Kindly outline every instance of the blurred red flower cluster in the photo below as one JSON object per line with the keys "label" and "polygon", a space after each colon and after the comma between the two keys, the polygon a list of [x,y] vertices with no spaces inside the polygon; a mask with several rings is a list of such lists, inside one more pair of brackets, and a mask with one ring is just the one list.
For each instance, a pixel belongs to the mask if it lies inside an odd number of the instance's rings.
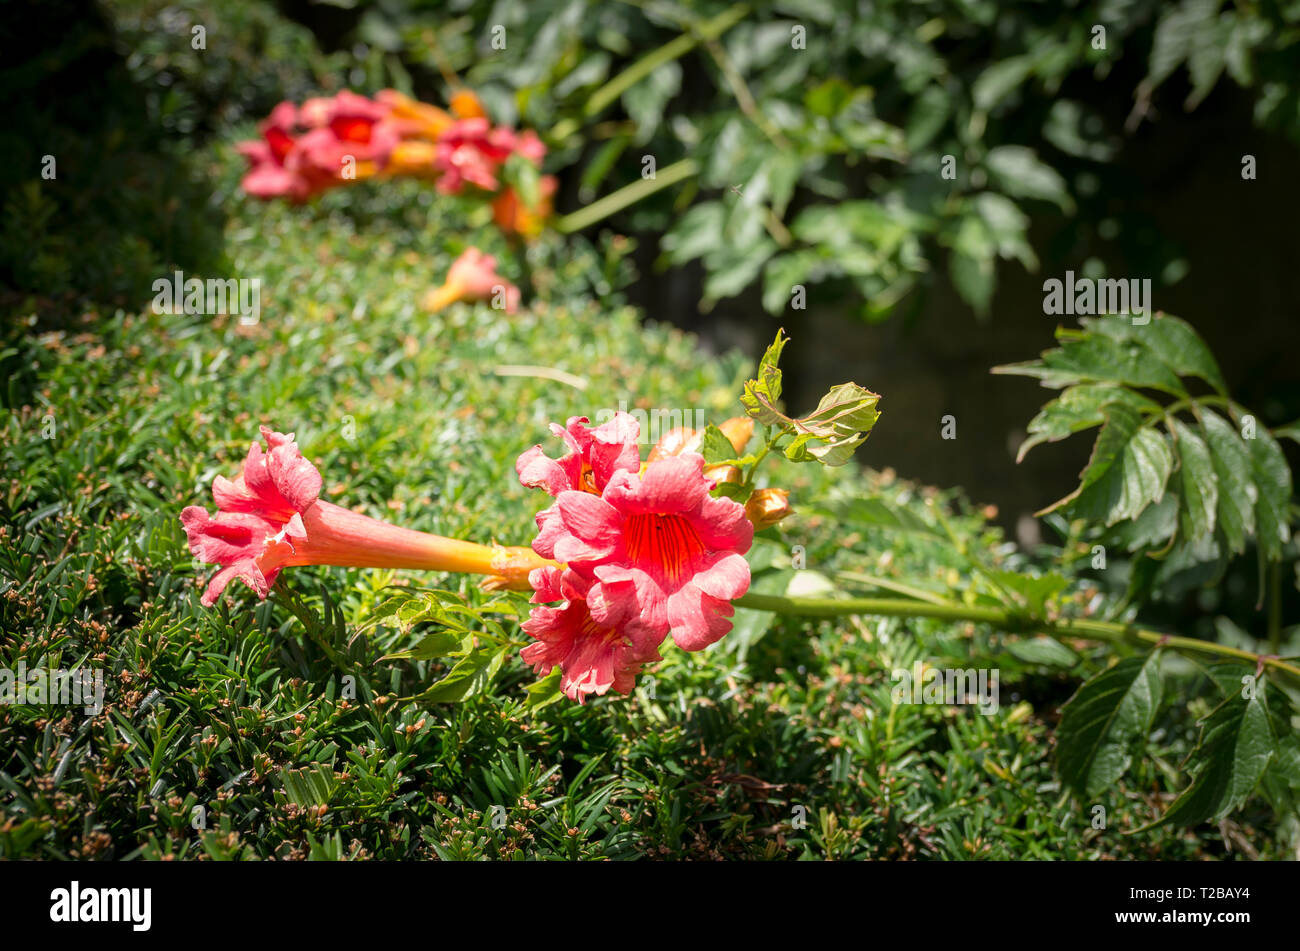
{"label": "blurred red flower cluster", "polygon": [[450,112],[411,98],[395,90],[383,90],[372,99],[349,91],[301,103],[281,102],[260,125],[261,138],[241,143],[236,148],[251,162],[241,186],[250,194],[263,199],[283,197],[303,203],[328,189],[376,177],[413,176],[430,180],[445,194],[476,193],[492,200],[495,220],[507,232],[534,238],[549,215],[556,182],[552,176],[541,176],[536,201],[528,206],[512,186],[502,184],[501,168],[516,154],[538,168],[547,150],[535,132],[492,125],[478,97],[464,89],[452,97]]}

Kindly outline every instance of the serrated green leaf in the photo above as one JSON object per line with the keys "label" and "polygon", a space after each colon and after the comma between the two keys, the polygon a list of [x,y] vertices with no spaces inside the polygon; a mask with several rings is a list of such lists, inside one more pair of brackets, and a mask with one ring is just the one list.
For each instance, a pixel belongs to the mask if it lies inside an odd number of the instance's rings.
{"label": "serrated green leaf", "polygon": [[1284,455],[1275,439],[1260,425],[1256,430],[1254,438],[1244,439],[1251,462],[1252,479],[1258,491],[1254,507],[1257,537],[1261,555],[1266,561],[1278,561],[1282,555],[1282,548],[1290,540],[1290,531],[1288,509],[1292,491],[1292,477]]}
{"label": "serrated green leaf", "polygon": [[813,413],[792,421],[798,436],[786,447],[786,457],[797,462],[815,460],[827,466],[840,466],[848,462],[857,446],[864,442],[880,416],[878,408],[879,395],[853,383],[845,383],[834,387],[823,396]]}
{"label": "serrated green leaf", "polygon": [[778,366],[782,350],[789,339],[783,329],[778,331],[773,343],[768,347],[760,362],[754,378],[746,382],[741,401],[748,414],[764,425],[784,426],[789,419],[777,409],[782,389],[782,373]]}
{"label": "serrated green leaf", "polygon": [[1103,334],[1121,343],[1140,345],[1172,372],[1180,377],[1194,377],[1210,384],[1220,395],[1226,395],[1227,388],[1221,371],[1209,348],[1191,325],[1177,317],[1159,315],[1145,324],[1109,318],[1082,318],[1080,323],[1090,331]]}
{"label": "serrated green leaf", "polygon": [[1238,693],[1224,702],[1205,720],[1200,741],[1192,757],[1193,768],[1200,767],[1191,785],[1183,791],[1160,819],[1146,828],[1151,828],[1171,822],[1183,825],[1194,825],[1207,820],[1222,818],[1241,806],[1258,785],[1276,750],[1276,742],[1267,710],[1258,692],[1248,699]]}
{"label": "serrated green leaf", "polygon": [[1151,503],[1160,501],[1174,463],[1173,453],[1162,436],[1144,424],[1141,414],[1125,403],[1111,403],[1104,408],[1106,421],[1099,434],[1088,464],[1081,474],[1080,488],[1048,508],[1066,507],[1072,517],[1080,517],[1109,526],[1123,520],[1135,518]]}
{"label": "serrated green leaf", "polygon": [[1171,423],[1176,438],[1179,462],[1180,506],[1180,522],[1185,538],[1194,542],[1212,535],[1216,524],[1218,497],[1218,487],[1210,450],[1195,430],[1175,418]]}
{"label": "serrated green leaf", "polygon": [[1227,387],[1221,371],[1209,348],[1204,341],[1188,323],[1176,317],[1163,315],[1157,317],[1148,325],[1134,327],[1135,331],[1143,331],[1145,344],[1160,360],[1181,376],[1191,376],[1199,378],[1213,386],[1218,393],[1226,395]]}
{"label": "serrated green leaf", "polygon": [[1106,404],[1116,402],[1127,403],[1142,412],[1159,411],[1159,404],[1131,390],[1111,384],[1080,384],[1066,389],[1056,398],[1048,402],[1030,422],[1027,428],[1029,434],[1018,449],[1016,462],[1020,462],[1031,448],[1042,443],[1059,441],[1076,432],[1100,425],[1105,421],[1103,409]]}
{"label": "serrated green leaf", "polygon": [[1236,429],[1222,417],[1211,410],[1203,409],[1201,413],[1202,431],[1211,454],[1211,459],[1219,489],[1218,496],[1218,525],[1229,549],[1238,554],[1244,551],[1246,539],[1255,532],[1255,507],[1258,491],[1253,482],[1249,452]]}
{"label": "serrated green leaf", "polygon": [[1070,668],[1078,663],[1078,655],[1065,645],[1050,637],[1042,636],[1025,641],[1012,641],[1007,646],[1008,651],[1017,658],[1027,663],[1053,667]]}
{"label": "serrated green leaf", "polygon": [[699,451],[707,464],[713,465],[733,460],[736,454],[735,449],[727,438],[715,424],[708,424],[704,430]]}
{"label": "serrated green leaf", "polygon": [[1161,679],[1159,668],[1159,650],[1144,656],[1125,658],[1085,683],[1064,706],[1056,734],[1058,770],[1063,782],[1079,797],[1086,800],[1111,787],[1126,771],[1131,761],[1134,747],[1145,741],[1160,703]]}

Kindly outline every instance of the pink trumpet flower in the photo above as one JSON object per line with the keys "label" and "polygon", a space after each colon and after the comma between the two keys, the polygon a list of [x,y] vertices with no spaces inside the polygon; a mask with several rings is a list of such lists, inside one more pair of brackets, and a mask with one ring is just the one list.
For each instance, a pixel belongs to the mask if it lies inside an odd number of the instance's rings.
{"label": "pink trumpet flower", "polygon": [[719,640],[731,629],[732,601],[747,592],[750,581],[750,569],[743,555],[751,546],[754,531],[743,506],[730,499],[709,495],[713,483],[703,475],[704,458],[694,452],[649,462],[642,475],[621,471],[614,474],[600,496],[570,490],[559,493],[556,503],[562,528],[550,550],[573,571],[596,581],[587,595],[597,622],[616,623],[624,619],[636,635],[660,639],[670,633],[679,648],[697,651]]}
{"label": "pink trumpet flower", "polygon": [[302,456],[293,436],[260,427],[268,448],[252,444],[240,475],[234,481],[218,475],[213,484],[213,496],[219,511],[213,516],[200,506],[187,506],[180,515],[192,553],[204,562],[222,566],[209,582],[200,601],[206,606],[214,604],[231,580],[239,577],[263,600],[283,567],[301,565],[394,568],[485,574],[487,587],[527,589],[529,571],[551,564],[525,547],[486,546],[398,527],[321,500],[322,479],[317,469]]}
{"label": "pink trumpet flower", "polygon": [[537,134],[530,130],[518,134],[505,127],[495,127],[484,117],[472,117],[456,120],[438,138],[434,166],[439,175],[437,188],[446,195],[460,193],[467,184],[494,193],[499,188],[498,170],[512,154],[518,154],[538,166],[547,151]]}
{"label": "pink trumpet flower", "polygon": [[[568,489],[598,494],[604,490],[610,478],[618,471],[637,472],[641,464],[638,446],[639,424],[630,414],[619,412],[609,422],[590,428],[587,417],[571,417],[564,428],[552,423],[552,432],[563,440],[570,452],[556,461],[546,456],[540,446],[535,446],[518,456],[515,469],[523,486],[545,489],[553,497]],[[536,516],[539,533],[533,544],[533,549],[539,553],[550,551],[549,558],[554,556],[554,543],[565,533],[557,506],[553,505]]]}
{"label": "pink trumpet flower", "polygon": [[557,501],[537,516],[538,533],[532,548],[539,556],[567,563],[563,569],[533,571],[534,603],[564,601],[560,607],[535,607],[523,629],[539,640],[521,655],[542,674],[559,665],[565,694],[582,702],[589,694],[628,693],[643,665],[658,659],[658,645],[671,633],[677,646],[696,651],[722,638],[731,629],[732,601],[747,591],[751,575],[745,557],[755,532],[741,504],[709,493],[715,482],[704,474],[704,458],[693,451],[661,456],[642,466],[638,447],[639,427],[634,417],[620,413],[602,426],[590,427],[582,416],[570,419],[566,427],[551,427],[570,450],[561,459],[550,459],[536,446],[519,456],[515,466],[522,485],[546,489]]}
{"label": "pink trumpet flower", "polygon": [[[602,695],[611,689],[621,694],[630,694],[643,665],[661,659],[655,642],[636,642],[615,627],[599,624],[593,617],[585,596],[591,585],[590,581],[573,572],[546,566],[531,573],[530,580],[536,590],[532,600],[537,605],[521,628],[538,640],[521,650],[521,658],[543,677],[556,665],[562,668],[561,689],[566,696],[582,704],[589,695]],[[540,606],[546,601],[565,600],[561,607]]]}

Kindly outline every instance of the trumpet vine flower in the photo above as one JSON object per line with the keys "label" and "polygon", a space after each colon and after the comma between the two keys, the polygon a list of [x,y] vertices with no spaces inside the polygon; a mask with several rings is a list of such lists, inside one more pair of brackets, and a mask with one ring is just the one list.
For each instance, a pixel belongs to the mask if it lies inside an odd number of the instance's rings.
{"label": "trumpet vine flower", "polygon": [[697,651],[719,640],[731,629],[732,601],[747,592],[750,581],[750,568],[743,556],[752,543],[754,529],[740,503],[709,494],[714,483],[703,474],[704,457],[687,453],[650,462],[641,474],[616,472],[600,496],[567,489],[556,499],[560,529],[554,530],[553,557],[595,583],[588,595],[596,621],[614,623],[623,619],[633,634],[661,639],[670,633],[679,648]]}
{"label": "trumpet vine flower", "polygon": [[501,277],[496,271],[496,259],[474,247],[469,247],[452,263],[444,284],[428,293],[422,301],[423,307],[430,312],[437,312],[455,301],[492,301],[494,306],[500,306],[506,313],[513,314],[518,310],[521,295],[518,287]]}
{"label": "trumpet vine flower", "polygon": [[521,455],[515,465],[522,485],[545,489],[556,501],[537,516],[538,534],[532,546],[538,555],[566,564],[563,571],[533,573],[534,604],[563,600],[562,607],[535,607],[523,629],[540,640],[522,655],[541,672],[560,665],[565,693],[577,699],[611,689],[626,693],[643,665],[658,658],[658,646],[670,634],[681,648],[695,651],[717,641],[731,629],[732,600],[746,593],[751,577],[744,555],[751,545],[754,529],[740,503],[709,494],[716,482],[705,475],[702,455],[681,450],[691,437],[682,433],[649,462],[642,464],[638,447],[639,425],[634,417],[621,412],[602,426],[590,427],[586,418],[576,417],[552,429],[570,451],[554,460],[536,446]]}
{"label": "trumpet vine flower", "polygon": [[[522,659],[544,677],[555,665],[562,669],[561,691],[581,704],[590,695],[602,695],[611,689],[621,694],[631,694],[637,676],[645,664],[660,660],[657,641],[643,639],[637,642],[616,626],[596,622],[585,596],[591,587],[591,581],[574,572],[551,567],[534,570],[530,579],[536,591],[532,599],[536,606],[521,628],[537,640],[520,651]],[[561,607],[548,607],[544,602],[563,601]]]}
{"label": "trumpet vine flower", "polygon": [[222,566],[208,584],[200,601],[206,606],[214,604],[232,579],[240,578],[263,600],[283,567],[299,565],[394,568],[486,574],[486,586],[527,589],[529,571],[551,564],[527,548],[482,545],[398,527],[319,499],[322,482],[318,469],[303,457],[293,435],[260,428],[267,449],[256,443],[251,446],[240,475],[233,480],[217,475],[212,492],[218,511],[213,516],[200,506],[187,506],[180,515],[192,553],[204,562]]}

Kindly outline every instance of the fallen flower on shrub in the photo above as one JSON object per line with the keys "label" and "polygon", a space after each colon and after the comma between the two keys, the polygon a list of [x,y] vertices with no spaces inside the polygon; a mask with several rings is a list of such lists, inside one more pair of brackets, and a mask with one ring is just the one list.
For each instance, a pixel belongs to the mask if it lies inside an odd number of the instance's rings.
{"label": "fallen flower on shrub", "polygon": [[423,308],[430,312],[437,312],[455,301],[491,301],[493,306],[512,314],[517,311],[520,299],[520,289],[497,274],[495,256],[485,254],[475,247],[468,247],[452,264],[443,285],[427,293],[422,302]]}
{"label": "fallen flower on shrub", "polygon": [[486,546],[398,527],[319,499],[322,481],[318,470],[302,456],[293,436],[260,427],[268,449],[252,444],[240,475],[234,481],[218,475],[213,484],[213,495],[218,511],[214,516],[198,505],[184,508],[181,517],[192,553],[202,561],[222,567],[210,580],[200,602],[212,606],[232,579],[240,578],[263,600],[283,567],[299,565],[394,568],[486,574],[485,587],[527,590],[530,571],[551,564],[525,547]]}

